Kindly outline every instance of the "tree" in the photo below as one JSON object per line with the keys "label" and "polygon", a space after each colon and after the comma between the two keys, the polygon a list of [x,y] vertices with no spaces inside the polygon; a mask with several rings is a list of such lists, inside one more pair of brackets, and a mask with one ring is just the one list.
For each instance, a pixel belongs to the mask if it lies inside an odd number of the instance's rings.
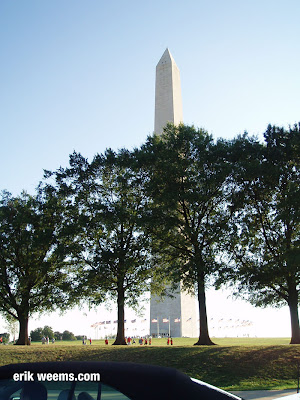
{"label": "tree", "polygon": [[30,332],[31,341],[41,341],[43,337],[49,337],[49,339],[55,338],[54,337],[54,333],[51,327],[47,325],[42,328],[40,327],[35,329]]}
{"label": "tree", "polygon": [[71,298],[68,294],[72,287],[72,282],[68,279],[63,244],[60,240],[61,226],[63,211],[59,199],[52,190],[46,188],[38,191],[36,197],[23,193],[17,197],[12,197],[9,193],[4,192],[0,201],[0,310],[4,315],[12,317],[19,322],[19,337],[16,344],[30,344],[28,340],[28,319],[33,313],[51,311],[58,307],[63,308],[67,307]]}
{"label": "tree", "polygon": [[71,332],[67,330],[65,330],[62,334],[62,339],[66,341],[70,341],[77,340],[74,334]]}
{"label": "tree", "polygon": [[298,309],[300,282],[300,214],[299,210],[300,198],[300,136],[299,125],[288,130],[270,125],[264,135],[266,143],[262,144],[246,135],[235,140],[232,162],[235,166],[233,203],[240,209],[235,212],[235,217],[232,221],[230,239],[226,244],[226,248],[230,249],[227,257],[233,261],[232,271],[228,274],[238,286],[239,291],[255,305],[264,307],[269,305],[280,306],[287,304],[290,310],[291,324],[291,343],[300,343],[300,335]]}
{"label": "tree", "polygon": [[49,339],[55,338],[54,337],[54,333],[51,327],[46,325],[46,327],[45,325],[42,331],[43,332],[43,336],[48,337],[49,337]]}
{"label": "tree", "polygon": [[30,333],[31,341],[37,342],[42,340],[43,336],[44,336],[43,332],[43,328],[39,327],[40,328],[36,328],[36,329],[31,331]]}
{"label": "tree", "polygon": [[57,340],[62,340],[62,335],[64,335],[60,332],[56,331],[54,333],[54,339]]}
{"label": "tree", "polygon": [[143,184],[143,174],[133,170],[131,166],[132,161],[130,153],[124,150],[116,154],[111,150],[107,150],[104,155],[96,155],[91,164],[79,154],[75,153],[70,156],[70,168],[60,170],[55,173],[56,181],[60,190],[66,197],[69,204],[70,226],[74,225],[74,241],[75,245],[71,255],[73,264],[78,266],[78,278],[82,289],[82,293],[89,302],[96,305],[108,299],[117,300],[118,316],[118,327],[115,345],[125,345],[124,318],[124,305],[137,306],[139,299],[149,287],[152,274],[152,266],[149,251],[149,239],[143,232],[141,227],[146,199],[141,188]]}
{"label": "tree", "polygon": [[196,288],[198,298],[200,317],[200,326],[199,339],[196,345],[209,345],[213,344],[209,336],[207,318],[205,288],[208,283],[208,279],[214,276],[220,267],[218,259],[218,246],[225,234],[230,213],[226,205],[227,178],[230,168],[226,160],[227,146],[225,142],[214,143],[212,137],[205,131],[182,125],[177,126],[168,125],[161,136],[156,136],[149,137],[146,144],[141,148],[139,156],[149,174],[148,187],[149,195],[152,199],[148,228],[152,237],[157,262],[173,282],[182,282],[184,287],[192,291]]}

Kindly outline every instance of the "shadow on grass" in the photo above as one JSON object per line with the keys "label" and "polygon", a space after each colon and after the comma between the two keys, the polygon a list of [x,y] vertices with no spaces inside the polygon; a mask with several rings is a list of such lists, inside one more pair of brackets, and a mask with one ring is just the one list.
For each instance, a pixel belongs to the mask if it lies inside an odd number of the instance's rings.
{"label": "shadow on grass", "polygon": [[1,365],[11,363],[45,361],[106,361],[135,362],[176,368],[190,376],[204,381],[216,386],[230,390],[279,389],[296,387],[297,379],[297,363],[300,359],[300,345],[290,346],[233,346],[229,347],[215,346],[154,347],[129,346],[125,347],[117,346],[53,346],[45,347],[39,346],[27,348],[1,347]]}

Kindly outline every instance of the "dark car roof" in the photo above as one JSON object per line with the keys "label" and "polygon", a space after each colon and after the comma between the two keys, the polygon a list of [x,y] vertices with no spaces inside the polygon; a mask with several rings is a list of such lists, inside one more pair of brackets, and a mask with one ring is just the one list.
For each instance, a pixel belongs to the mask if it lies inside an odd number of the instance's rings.
{"label": "dark car roof", "polygon": [[192,399],[215,400],[230,400],[231,396],[223,392],[219,392],[213,388],[193,382],[189,377],[173,368],[159,367],[150,365],[131,363],[107,362],[42,362],[40,363],[30,363],[12,364],[0,367],[0,379],[12,378],[14,373],[29,371],[33,373],[42,372],[60,373],[61,372],[72,372],[76,374],[83,372],[100,372],[101,376],[101,382],[111,386],[122,392],[129,397],[133,399],[155,400]]}

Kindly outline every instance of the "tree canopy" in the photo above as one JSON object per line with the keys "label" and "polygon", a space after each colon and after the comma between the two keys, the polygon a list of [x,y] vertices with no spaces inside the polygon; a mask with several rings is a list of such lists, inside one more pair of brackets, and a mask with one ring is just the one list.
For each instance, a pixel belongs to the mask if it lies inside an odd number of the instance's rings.
{"label": "tree canopy", "polygon": [[63,243],[60,240],[60,230],[63,210],[60,205],[58,199],[52,191],[39,191],[35,197],[24,193],[17,197],[13,197],[7,192],[3,192],[0,203],[0,311],[5,315],[19,321],[19,337],[16,344],[30,344],[28,340],[28,318],[35,313],[41,313],[59,308],[65,308],[70,302],[70,292],[72,285],[67,273]]}
{"label": "tree canopy", "polygon": [[228,258],[233,262],[231,271],[227,277],[238,284],[240,294],[244,293],[245,297],[257,306],[274,306],[289,305],[291,320],[291,343],[300,343],[300,335],[298,309],[300,282],[300,213],[299,209],[300,199],[300,135],[299,126],[292,127],[288,130],[270,125],[264,135],[265,142],[263,144],[246,136],[240,137],[235,140],[232,153],[232,163],[236,166],[233,180],[234,190],[233,203],[237,206],[231,226],[229,240],[226,244]]}
{"label": "tree canopy", "polygon": [[143,184],[143,171],[138,172],[132,169],[132,160],[129,152],[123,151],[116,153],[108,149],[105,154],[95,156],[91,164],[79,154],[75,153],[70,157],[70,168],[56,172],[56,180],[61,192],[65,194],[69,199],[73,223],[77,225],[75,238],[76,246],[71,254],[72,261],[81,266],[80,273],[77,278],[82,288],[87,288],[84,295],[89,300],[90,304],[98,304],[109,298],[117,301],[118,313],[118,326],[117,337],[114,344],[126,344],[124,329],[124,305],[137,306],[140,298],[149,288],[151,278],[153,271],[149,249],[149,237],[144,234],[141,227],[145,210],[146,199],[141,188]]}
{"label": "tree canopy", "polygon": [[182,125],[176,126],[168,125],[161,136],[151,136],[141,150],[140,155],[149,174],[149,179],[147,184],[149,196],[152,200],[148,230],[152,237],[157,262],[173,282],[182,282],[183,286],[192,292],[196,289],[199,304],[200,320],[200,328],[198,344],[213,344],[209,337],[207,318],[205,288],[208,283],[208,279],[217,274],[220,264],[218,257],[219,249],[218,245],[226,232],[230,211],[226,206],[227,186],[226,182],[230,169],[226,158],[228,145],[223,141],[214,142],[212,137],[206,131]]}
{"label": "tree canopy", "polygon": [[183,125],[175,126],[169,124],[161,136],[151,135],[139,149],[114,151],[110,149],[95,156],[91,162],[75,151],[70,157],[70,165],[55,172],[46,171],[45,179],[34,196],[24,193],[16,197],[4,191],[0,199],[0,311],[10,320],[19,321],[20,329],[17,344],[28,344],[28,319],[32,314],[66,308],[83,299],[91,305],[97,305],[109,299],[116,301],[118,312],[118,329],[115,344],[125,344],[124,321],[124,305],[138,307],[142,295],[151,288],[159,294],[166,282],[175,290],[180,283],[186,289],[197,294],[200,314],[200,328],[198,344],[213,344],[209,336],[206,306],[206,287],[210,284],[217,286],[230,282],[238,288],[238,292],[256,306],[275,306],[288,305],[291,317],[291,343],[300,343],[300,334],[298,310],[300,282],[300,230],[299,226],[300,178],[300,124],[286,129],[269,125],[264,135],[264,144],[246,134],[230,141],[216,140],[204,130]]}

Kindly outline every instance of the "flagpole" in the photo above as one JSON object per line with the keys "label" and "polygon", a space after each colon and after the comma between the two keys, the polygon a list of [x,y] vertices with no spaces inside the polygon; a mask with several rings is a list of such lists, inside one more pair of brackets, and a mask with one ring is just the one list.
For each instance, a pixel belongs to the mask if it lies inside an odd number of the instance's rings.
{"label": "flagpole", "polygon": [[159,335],[159,319],[157,316],[157,338]]}

